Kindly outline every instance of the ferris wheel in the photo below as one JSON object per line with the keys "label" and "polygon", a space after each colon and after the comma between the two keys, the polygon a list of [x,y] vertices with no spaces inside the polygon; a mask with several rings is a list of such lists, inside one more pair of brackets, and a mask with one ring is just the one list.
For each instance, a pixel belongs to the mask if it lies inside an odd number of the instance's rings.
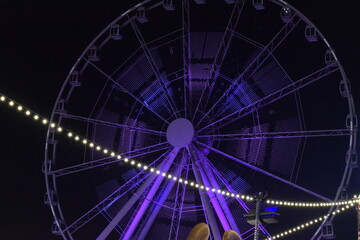
{"label": "ferris wheel", "polygon": [[[261,191],[269,191],[274,197],[291,200],[334,201],[347,199],[347,188],[353,168],[357,167],[355,150],[357,121],[349,83],[345,73],[333,50],[319,30],[303,14],[282,0],[218,0],[214,1],[196,0],[146,0],[123,13],[100,32],[74,64],[59,93],[50,120],[74,130],[73,134],[64,137],[49,127],[47,135],[44,168],[47,190],[44,201],[50,206],[55,219],[52,232],[66,239],[185,239],[191,228],[198,222],[206,222],[210,227],[212,239],[220,239],[223,232],[231,228],[245,239],[253,238],[253,228],[243,216],[254,208],[254,203],[222,193],[219,189],[252,196]],[[283,211],[281,226],[260,226],[263,236],[270,236],[272,232],[297,223],[299,218],[325,211],[314,210],[295,214],[291,211]],[[319,226],[295,235],[293,239],[319,239],[333,236],[331,217]]]}

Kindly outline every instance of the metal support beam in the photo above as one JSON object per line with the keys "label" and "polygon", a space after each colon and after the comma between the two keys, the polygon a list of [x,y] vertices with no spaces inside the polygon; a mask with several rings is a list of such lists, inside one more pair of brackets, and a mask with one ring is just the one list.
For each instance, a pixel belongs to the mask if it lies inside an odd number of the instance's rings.
{"label": "metal support beam", "polygon": [[172,111],[177,118],[177,114],[178,110],[177,111],[176,105],[173,100],[164,80],[156,64],[144,39],[140,30],[137,25],[133,19],[129,18],[130,22],[130,23],[137,38],[145,55],[146,56],[151,67],[154,73],[156,78],[161,86],[164,92],[165,96]]}
{"label": "metal support beam", "polygon": [[[97,238],[97,240],[105,240],[110,233],[111,233],[114,228],[123,218],[126,214],[133,206],[138,200],[140,197],[156,178],[157,177],[155,174],[151,174],[146,180],[140,187],[136,192],[128,201],[116,215],[108,225],[101,233]],[[162,165],[160,167],[161,171],[163,171],[167,172],[178,153],[179,152],[179,148],[174,148],[164,160]]]}
{"label": "metal support beam", "polygon": [[[178,235],[180,227],[182,214],[183,212],[183,208],[186,191],[186,185],[179,183],[178,183],[176,192],[175,196],[174,205],[171,223],[170,228],[169,236],[168,240],[178,239]],[[187,179],[190,166],[190,163],[187,155],[184,154],[184,157],[186,157],[186,168],[184,176],[184,179]]]}
{"label": "metal support beam", "polygon": [[183,72],[184,82],[184,106],[185,118],[187,118],[188,111],[187,106],[188,108],[188,104],[191,112],[192,104],[192,87],[191,83],[192,79],[190,69],[190,61],[191,57],[190,52],[190,15],[189,0],[182,0],[182,20],[183,36],[182,40],[183,54],[183,66],[184,74]]}
{"label": "metal support beam", "polygon": [[329,75],[334,72],[339,71],[338,65],[334,64],[332,65],[326,66],[284,87],[249,105],[223,117],[213,122],[198,130],[199,133],[208,128],[214,125],[218,124],[217,129],[221,128],[228,125],[233,122],[261,108],[279,100],[288,95],[304,87],[309,85],[314,82]]}
{"label": "metal support beam", "polygon": [[[206,214],[208,217],[209,222],[211,231],[214,239],[221,239],[221,236],[214,213],[209,200],[210,195],[205,191],[199,190],[200,195]],[[193,170],[196,180],[198,183],[204,185],[209,183],[203,181],[204,179],[200,176],[202,175],[197,166],[197,162],[199,161],[197,154],[194,151],[194,147],[193,149],[190,144],[191,149],[187,148],[192,158],[192,162]],[[227,224],[226,225],[227,220],[223,217],[221,220],[222,225],[227,228],[231,227]],[[217,210],[219,210],[219,206],[218,205]],[[215,200],[213,203],[217,200],[213,199]]]}
{"label": "metal support beam", "polygon": [[348,136],[352,134],[352,131],[348,129],[334,129],[332,130],[313,130],[299,131],[277,132],[261,132],[247,133],[225,134],[201,135],[197,138],[208,138],[210,137],[217,141],[236,140],[243,140],[266,139],[289,138],[317,137],[321,137],[340,136]]}
{"label": "metal support beam", "polygon": [[[203,179],[207,178],[209,185],[206,186],[211,186],[217,189],[221,189],[218,183],[212,170],[206,163],[208,160],[204,154],[197,150],[200,160],[201,160],[198,165],[200,172],[204,174]],[[241,234],[234,218],[229,208],[223,195],[221,194],[215,194],[213,195],[217,195],[218,204],[219,203],[228,222],[231,228],[230,229],[235,231],[239,234]],[[229,230],[229,229],[225,229],[225,230]]]}
{"label": "metal support beam", "polygon": [[207,145],[197,141],[198,144],[208,149],[225,157],[229,159],[239,163],[254,170],[255,171],[261,173],[270,177],[286,184],[293,187],[303,191],[304,192],[314,196],[325,201],[326,201],[330,202],[331,200],[321,195],[292,182],[282,178],[276,175],[262,169],[243,160],[230,155],[210,146]]}
{"label": "metal support beam", "polygon": [[[145,239],[147,234],[155,220],[158,215],[158,214],[161,209],[163,204],[168,197],[172,190],[176,182],[177,181],[171,181],[171,180],[167,182],[167,184],[165,190],[159,194],[158,199],[156,203],[151,211],[148,211],[147,217],[144,221],[144,224],[138,229],[141,231],[134,239],[142,240]],[[175,176],[180,176],[182,171],[183,170],[186,159],[183,157],[181,162],[175,170],[174,173]],[[147,197],[144,201],[149,201]]]}
{"label": "metal support beam", "polygon": [[233,90],[237,83],[252,76],[259,68],[273,53],[277,48],[299,23],[301,19],[295,14],[290,21],[284,25],[281,29],[273,38],[267,45],[264,49],[261,50],[257,57],[252,60],[245,69],[238,77],[234,79],[231,85],[216,102],[204,115],[199,122],[200,123],[205,119],[214,107],[216,107],[220,101],[224,98]]}
{"label": "metal support beam", "polygon": [[233,36],[242,12],[246,0],[237,0],[235,4],[227,25],[223,35],[222,40],[219,47],[213,63],[210,70],[210,76],[209,83],[202,91],[201,97],[200,97],[198,105],[194,113],[194,119],[199,108],[199,104],[203,101],[202,100],[205,94],[206,88],[208,88],[209,92],[205,106],[205,110],[208,104],[218,77],[221,67],[227,54],[229,48],[232,41]]}

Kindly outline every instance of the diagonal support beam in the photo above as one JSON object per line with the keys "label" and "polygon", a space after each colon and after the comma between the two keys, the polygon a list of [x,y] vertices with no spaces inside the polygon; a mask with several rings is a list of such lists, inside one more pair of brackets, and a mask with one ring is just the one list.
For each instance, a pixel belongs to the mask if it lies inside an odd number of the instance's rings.
{"label": "diagonal support beam", "polygon": [[132,126],[124,124],[116,123],[103,120],[90,118],[81,116],[64,113],[61,114],[63,118],[76,120],[85,122],[89,122],[100,125],[116,128],[123,128],[131,130],[149,134],[160,135],[164,136],[165,134],[165,132],[158,131],[150,129],[148,129],[140,127]]}
{"label": "diagonal support beam", "polygon": [[[111,205],[139,184],[150,175],[145,173],[144,169],[129,180],[118,189],[116,190],[104,199],[83,215],[76,220],[63,231],[69,231],[73,234],[75,232],[94,218],[100,213],[107,210]],[[160,159],[166,155],[166,152],[157,159],[150,164],[149,167],[157,163]]]}
{"label": "diagonal support beam", "polygon": [[[192,87],[191,83],[192,79],[190,70],[189,65],[190,67],[190,61],[191,57],[190,52],[191,52],[190,47],[191,47],[190,42],[190,15],[189,0],[182,0],[182,22],[183,36],[182,40],[183,56],[183,65],[184,75],[183,73],[184,81],[184,106],[185,118],[187,118],[188,110],[190,113],[192,106]],[[190,107],[190,111],[186,108]]]}
{"label": "diagonal support beam", "polygon": [[286,184],[290,186],[298,189],[304,192],[316,197],[325,201],[333,201],[321,195],[292,182],[289,181],[269,172],[262,169],[256,166],[246,162],[243,160],[237,158],[221,151],[212,147],[197,141],[198,144],[208,149],[225,157],[229,159],[239,163],[255,171],[263,174],[277,180]]}
{"label": "diagonal support beam", "polygon": [[[75,173],[107,165],[120,162],[124,160],[123,159],[119,159],[115,157],[105,157],[107,158],[103,158],[71,166],[56,170],[53,170],[47,173],[50,175],[54,175],[56,177],[58,177]],[[131,154],[131,158],[134,158],[148,154],[160,151],[169,149],[171,147],[166,147],[150,146],[143,149],[141,150],[146,150],[146,152],[138,152],[134,154],[134,153]],[[127,156],[126,153],[123,155]]]}
{"label": "diagonal support beam", "polygon": [[[209,200],[210,196],[206,191],[199,190],[200,197],[202,202],[202,204],[204,207],[205,214],[208,218],[209,223],[211,231],[213,235],[213,239],[221,239],[221,236],[218,225],[217,226],[217,221],[212,208]],[[197,182],[202,185],[207,184],[209,183],[205,182],[204,182],[200,172],[197,166],[197,162],[199,161],[197,154],[193,151],[195,149],[191,148],[191,144],[187,149],[191,157],[194,175]],[[218,216],[220,219],[221,224],[226,228],[230,227],[227,222],[227,221],[223,215],[222,214],[221,219],[219,215]],[[214,208],[215,210],[219,210],[219,205],[216,209],[215,205]],[[213,198],[213,203],[217,201],[217,200]]]}
{"label": "diagonal support beam", "polygon": [[[178,235],[180,227],[182,214],[183,214],[183,209],[186,191],[186,185],[182,184],[179,182],[177,186],[174,203],[172,218],[170,228],[169,236],[168,240],[177,239],[178,239]],[[188,179],[188,174],[190,167],[189,156],[184,153],[184,156],[186,164],[184,176],[184,179]]]}
{"label": "diagonal support beam", "polygon": [[198,130],[199,133],[208,128],[214,125],[219,124],[218,129],[228,125],[233,122],[261,108],[279,100],[300,89],[311,84],[312,83],[329,75],[339,70],[338,66],[335,64],[326,66],[298,80],[281,89],[280,89],[257,101],[241,109],[219,119],[213,122]]}
{"label": "diagonal support beam", "polygon": [[[96,239],[99,240],[105,240],[108,236],[114,229],[127,213],[139,199],[140,197],[147,189],[153,182],[155,180],[153,187],[156,183],[156,188],[152,187],[150,191],[154,195],[161,182],[163,178],[152,173],[146,180],[139,188],[136,192],[121,209]],[[174,148],[164,160],[160,167],[161,171],[167,172],[176,157],[178,153],[180,148]],[[141,212],[147,209],[146,203],[142,203],[144,207],[141,208]],[[141,220],[137,218],[136,221]]]}
{"label": "diagonal support beam", "polygon": [[121,89],[121,91],[122,91],[130,96],[138,102],[144,106],[149,110],[156,116],[165,122],[169,124],[169,122],[158,113],[154,110],[147,104],[146,104],[140,99],[130,92],[117,82],[108,74],[105,72],[92,62],[87,59],[83,57],[84,60],[90,65],[104,76],[109,80],[115,85]]}
{"label": "diagonal support beam", "polygon": [[204,115],[199,122],[200,124],[209,114],[221,101],[223,99],[232,91],[233,91],[237,84],[242,81],[252,76],[259,68],[273,53],[277,48],[299,23],[301,19],[295,14],[290,21],[284,25],[281,29],[266,46],[266,47],[262,49],[258,55],[251,61],[245,69],[238,77],[234,79],[232,84],[229,87],[217,101],[212,106]]}
{"label": "diagonal support beam", "polygon": [[227,25],[224,33],[219,47],[213,63],[210,70],[210,82],[203,90],[193,117],[195,118],[201,102],[205,94],[206,88],[209,88],[209,95],[205,107],[206,108],[215,85],[222,65],[226,56],[232,40],[235,30],[240,18],[245,2],[245,0],[236,0],[234,7]]}
{"label": "diagonal support beam", "polygon": [[[146,236],[151,227],[159,213],[165,201],[168,197],[172,190],[175,185],[176,181],[168,181],[164,191],[158,194],[158,199],[154,205],[153,203],[152,209],[149,210],[145,220],[143,222],[142,226],[139,227],[140,232],[139,235],[133,237],[133,239],[143,240],[146,239]],[[181,161],[177,168],[176,168],[174,172],[174,176],[180,176],[183,169],[185,165],[186,158],[183,156]],[[147,197],[144,201],[149,201]]]}
{"label": "diagonal support beam", "polygon": [[[208,167],[205,163],[205,162],[209,161],[204,154],[197,149],[196,150],[197,152],[200,160],[198,164],[199,169],[202,174],[202,178],[207,180],[205,181],[204,179],[204,183],[208,183],[211,184],[206,186],[211,186],[217,188],[215,189],[220,189],[220,187],[211,168]],[[228,206],[224,197],[222,194],[219,194],[213,193],[214,197],[218,200],[219,205],[220,205],[227,220],[230,226],[230,228],[239,234],[241,234],[234,218],[230,210],[229,206]],[[209,194],[210,199],[212,199],[210,196]],[[223,229],[226,230],[230,230],[228,229]]]}
{"label": "diagonal support beam", "polygon": [[145,55],[146,56],[151,67],[154,73],[156,78],[159,82],[165,94],[165,96],[172,111],[177,118],[177,113],[178,111],[175,103],[171,96],[171,93],[170,93],[158,68],[143,37],[141,32],[134,20],[129,18],[130,22],[130,23],[137,38]]}
{"label": "diagonal support beam", "polygon": [[207,138],[211,137],[218,141],[235,140],[249,140],[262,139],[293,138],[297,138],[318,137],[347,136],[352,134],[352,131],[348,129],[336,129],[332,130],[315,130],[299,131],[277,132],[261,132],[249,133],[227,134],[201,135],[197,138]]}

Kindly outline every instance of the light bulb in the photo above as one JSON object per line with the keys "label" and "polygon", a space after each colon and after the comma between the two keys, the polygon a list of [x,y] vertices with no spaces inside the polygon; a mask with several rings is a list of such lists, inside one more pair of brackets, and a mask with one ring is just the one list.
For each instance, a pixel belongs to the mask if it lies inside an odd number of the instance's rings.
{"label": "light bulb", "polygon": [[75,139],[77,141],[81,138],[78,136],[76,136]]}
{"label": "light bulb", "polygon": [[103,151],[104,154],[107,154],[108,152],[107,148],[106,150],[105,148]]}
{"label": "light bulb", "polygon": [[92,148],[94,147],[94,144],[93,143],[89,143],[89,147]]}
{"label": "light bulb", "polygon": [[70,132],[66,135],[68,135],[68,137],[72,137],[74,135]]}
{"label": "light bulb", "polygon": [[117,155],[117,159],[121,159],[121,155]]}
{"label": "light bulb", "polygon": [[4,96],[1,96],[0,99],[3,103],[6,99]]}
{"label": "light bulb", "polygon": [[42,122],[43,124],[47,124],[48,120],[47,122],[47,119],[43,119]]}
{"label": "light bulb", "polygon": [[14,102],[12,101],[10,101],[9,104],[11,107],[14,106]]}
{"label": "light bulb", "polygon": [[54,123],[52,123],[50,124],[51,128],[55,128],[56,124]]}
{"label": "light bulb", "polygon": [[60,127],[58,127],[57,130],[58,132],[62,132],[64,130]]}
{"label": "light bulb", "polygon": [[110,155],[112,156],[115,156],[115,153],[113,152],[112,151]]}
{"label": "light bulb", "polygon": [[31,113],[28,109],[25,113],[28,117]]}
{"label": "light bulb", "polygon": [[23,107],[22,106],[18,106],[17,109],[18,111],[22,111],[23,109]]}
{"label": "light bulb", "polygon": [[34,117],[35,120],[38,120],[39,118],[38,114],[37,116],[36,114]]}
{"label": "light bulb", "polygon": [[101,149],[100,145],[99,147],[98,145],[96,148],[97,151],[100,151]]}

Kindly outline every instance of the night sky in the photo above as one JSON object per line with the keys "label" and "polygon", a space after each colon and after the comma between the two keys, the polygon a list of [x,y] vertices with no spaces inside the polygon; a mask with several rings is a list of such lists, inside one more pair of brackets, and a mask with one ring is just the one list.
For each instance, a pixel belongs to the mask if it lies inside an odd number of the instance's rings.
{"label": "night sky", "polygon": [[[75,61],[93,38],[109,23],[128,8],[136,4],[136,0],[126,1],[49,1],[40,1],[2,0],[0,10],[0,29],[1,33],[0,42],[0,92],[45,116],[49,116],[58,93],[62,84]],[[49,207],[43,204],[45,189],[44,177],[41,171],[44,156],[45,136],[46,132],[45,128],[27,119],[6,107],[0,105],[0,129],[1,133],[0,156],[0,182],[1,186],[0,203],[0,239],[8,240],[27,239],[60,239],[50,233],[53,220]],[[287,1],[292,4],[307,16],[320,29],[334,49],[344,67],[352,86],[357,112],[359,112],[360,86],[360,16],[359,12],[360,4],[359,0],[351,0],[339,1],[335,0],[297,1]],[[355,239],[356,234],[352,224],[350,229],[342,228],[341,232],[348,232],[348,236],[345,240]],[[360,183],[360,178],[355,174],[352,182],[353,186]],[[354,214],[348,214],[346,221],[352,222],[356,221]]]}

